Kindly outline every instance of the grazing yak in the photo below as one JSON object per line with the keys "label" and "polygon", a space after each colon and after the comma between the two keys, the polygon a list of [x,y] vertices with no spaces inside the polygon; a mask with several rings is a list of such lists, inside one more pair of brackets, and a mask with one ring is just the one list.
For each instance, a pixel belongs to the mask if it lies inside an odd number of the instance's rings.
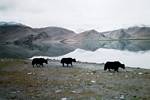
{"label": "grazing yak", "polygon": [[114,69],[113,70],[118,72],[119,67],[125,69],[125,65],[120,63],[119,61],[116,61],[112,62],[106,62],[104,66],[104,69],[106,72],[107,68],[110,72],[110,69]]}
{"label": "grazing yak", "polygon": [[34,58],[32,61],[33,68],[35,64],[37,67],[43,66],[41,67],[44,67],[43,64],[44,63],[48,64],[48,60],[43,58]]}
{"label": "grazing yak", "polygon": [[67,64],[67,68],[69,64],[72,66],[72,62],[76,62],[76,59],[68,58],[63,58],[62,57],[61,62],[64,68],[64,64]]}

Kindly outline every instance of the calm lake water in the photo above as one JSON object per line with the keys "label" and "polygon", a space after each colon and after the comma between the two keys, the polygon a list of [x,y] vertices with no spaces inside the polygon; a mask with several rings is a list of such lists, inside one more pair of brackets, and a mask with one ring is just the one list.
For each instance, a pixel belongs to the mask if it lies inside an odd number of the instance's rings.
{"label": "calm lake water", "polygon": [[85,62],[100,63],[104,63],[108,61],[120,61],[120,62],[125,64],[126,66],[133,67],[138,67],[143,68],[150,69],[150,51],[142,51],[134,52],[122,50],[110,49],[103,49],[101,48],[95,51],[88,51],[81,49],[77,49],[74,51],[62,56],[56,57],[47,57],[51,59],[55,59],[59,60],[64,57],[70,57],[75,58],[79,61]]}

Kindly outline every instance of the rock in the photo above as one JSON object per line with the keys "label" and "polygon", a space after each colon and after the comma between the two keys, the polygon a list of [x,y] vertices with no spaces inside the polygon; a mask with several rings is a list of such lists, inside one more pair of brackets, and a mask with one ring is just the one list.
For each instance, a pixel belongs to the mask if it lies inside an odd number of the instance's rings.
{"label": "rock", "polygon": [[76,93],[76,91],[71,91],[72,93]]}
{"label": "rock", "polygon": [[61,90],[56,90],[55,93],[59,93],[63,91]]}
{"label": "rock", "polygon": [[17,93],[22,92],[18,90],[17,92],[16,90]]}
{"label": "rock", "polygon": [[112,76],[113,74],[114,73],[110,73],[108,74]]}
{"label": "rock", "polygon": [[82,79],[77,79],[75,80],[80,81]]}
{"label": "rock", "polygon": [[90,73],[92,75],[95,73],[92,73],[94,72]]}
{"label": "rock", "polygon": [[61,100],[67,100],[67,98],[61,98]]}
{"label": "rock", "polygon": [[79,91],[71,91],[72,93],[76,93],[77,94],[81,92]]}
{"label": "rock", "polygon": [[91,72],[94,74],[96,74],[96,70],[95,70]]}
{"label": "rock", "polygon": [[137,74],[141,75],[144,73],[140,72]]}
{"label": "rock", "polygon": [[31,73],[33,72],[30,72],[26,74],[30,75],[33,74]]}
{"label": "rock", "polygon": [[120,100],[125,100],[125,96],[124,95],[120,95],[119,99],[120,97]]}
{"label": "rock", "polygon": [[96,83],[96,81],[95,80],[91,80],[91,83]]}
{"label": "rock", "polygon": [[128,78],[128,75],[125,75],[125,78]]}

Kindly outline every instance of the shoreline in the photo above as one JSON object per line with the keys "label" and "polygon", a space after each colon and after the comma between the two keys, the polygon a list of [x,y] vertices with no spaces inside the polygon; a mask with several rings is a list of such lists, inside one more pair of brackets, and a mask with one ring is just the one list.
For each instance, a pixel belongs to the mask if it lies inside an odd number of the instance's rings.
{"label": "shoreline", "polygon": [[[44,67],[37,67],[33,68],[31,62],[31,60],[10,59],[8,60],[0,60],[0,99],[5,100],[41,100],[63,100],[64,97],[67,100],[149,100],[150,98],[149,94],[150,86],[150,69],[133,68],[127,67],[127,71],[120,69],[119,68],[119,72],[114,72],[104,71],[103,68],[103,64],[99,64],[79,63],[73,63],[73,67],[62,67],[62,66],[59,61],[51,61],[48,65],[44,64]],[[92,69],[87,69],[90,67]]]}

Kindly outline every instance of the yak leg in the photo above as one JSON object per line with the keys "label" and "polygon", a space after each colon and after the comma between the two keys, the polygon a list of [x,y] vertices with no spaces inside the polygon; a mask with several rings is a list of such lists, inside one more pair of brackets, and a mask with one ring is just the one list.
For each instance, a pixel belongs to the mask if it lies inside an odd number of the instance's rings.
{"label": "yak leg", "polygon": [[64,68],[64,63],[62,63],[62,64]]}
{"label": "yak leg", "polygon": [[71,63],[67,65],[70,65],[70,68],[72,66]]}
{"label": "yak leg", "polygon": [[71,65],[72,67],[72,62]]}
{"label": "yak leg", "polygon": [[115,71],[120,72],[117,70],[117,69],[113,71]]}
{"label": "yak leg", "polygon": [[117,71],[118,73],[118,69],[117,67],[115,71]]}
{"label": "yak leg", "polygon": [[118,72],[118,68],[113,68],[115,69],[113,70]]}
{"label": "yak leg", "polygon": [[41,66],[44,67],[43,63],[42,62]]}
{"label": "yak leg", "polygon": [[40,66],[40,64],[36,64],[38,65],[39,68]]}

